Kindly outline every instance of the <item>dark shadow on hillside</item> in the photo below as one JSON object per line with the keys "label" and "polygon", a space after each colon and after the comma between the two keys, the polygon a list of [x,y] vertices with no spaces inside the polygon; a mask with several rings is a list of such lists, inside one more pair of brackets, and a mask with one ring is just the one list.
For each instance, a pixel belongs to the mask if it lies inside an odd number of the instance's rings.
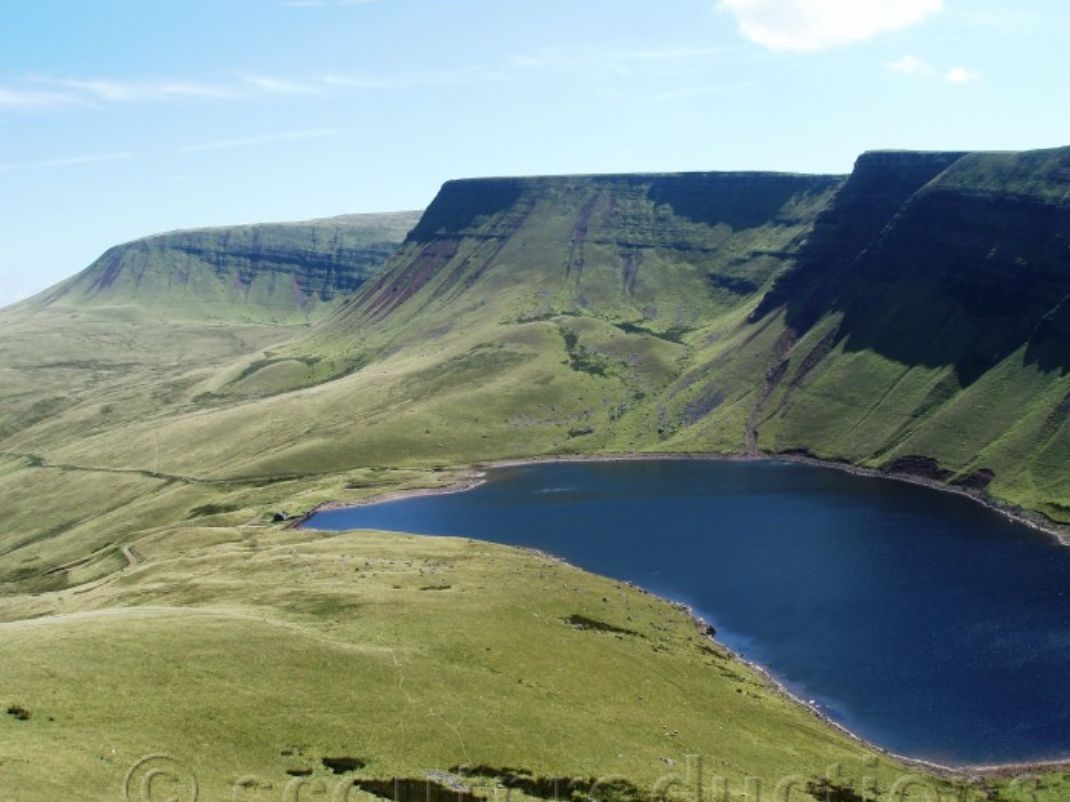
{"label": "dark shadow on hillside", "polygon": [[409,242],[428,243],[441,233],[457,233],[471,227],[477,218],[496,214],[507,210],[519,201],[522,191],[522,180],[513,178],[493,178],[450,181],[445,183],[416,226],[407,237]]}
{"label": "dark shadow on hillside", "polygon": [[786,205],[802,193],[823,193],[842,181],[842,177],[767,173],[686,173],[653,177],[647,195],[655,204],[668,204],[675,214],[691,221],[708,225],[726,224],[736,231],[753,228],[775,222]]}
{"label": "dark shadow on hillside", "polygon": [[829,313],[843,314],[836,341],[852,351],[871,350],[906,365],[953,366],[960,384],[966,386],[1025,345],[1027,361],[1046,372],[1070,372],[1070,314],[1066,300],[1070,295],[1070,205],[1054,205],[1018,195],[943,189],[937,180],[926,192],[917,192],[957,159],[960,154],[876,154],[877,160],[865,156],[841,195],[819,220],[794,269],[782,277],[763,300],[752,321],[783,306],[788,324],[801,335]]}

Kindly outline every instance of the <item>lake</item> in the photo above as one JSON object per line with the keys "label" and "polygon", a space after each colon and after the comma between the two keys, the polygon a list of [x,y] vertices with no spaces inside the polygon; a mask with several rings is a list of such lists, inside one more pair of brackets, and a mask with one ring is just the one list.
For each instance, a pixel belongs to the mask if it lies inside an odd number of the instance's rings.
{"label": "lake", "polygon": [[718,640],[770,670],[784,685],[860,736],[896,753],[957,765],[1070,757],[1070,548],[961,496],[914,485],[795,463],[771,461],[644,460],[640,461],[552,463],[493,469],[486,483],[468,492],[415,497],[315,515],[307,525],[331,531],[362,528],[469,537],[544,550],[590,571],[634,583],[673,600],[685,602],[716,627]]}

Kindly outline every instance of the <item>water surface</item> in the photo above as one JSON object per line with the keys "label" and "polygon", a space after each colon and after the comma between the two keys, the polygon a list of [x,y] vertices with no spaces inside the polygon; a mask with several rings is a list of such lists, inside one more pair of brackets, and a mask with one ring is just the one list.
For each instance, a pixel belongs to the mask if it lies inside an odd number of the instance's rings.
{"label": "water surface", "polygon": [[872,742],[898,753],[957,765],[1070,757],[1070,548],[960,496],[898,482],[791,463],[653,460],[624,462],[542,464],[492,470],[486,483],[469,492],[416,497],[315,515],[310,525],[325,530],[369,528],[435,535],[456,535],[543,549],[591,571],[638,584],[654,592],[687,603],[717,627],[719,640],[765,667],[799,696],[816,701],[830,717]]}

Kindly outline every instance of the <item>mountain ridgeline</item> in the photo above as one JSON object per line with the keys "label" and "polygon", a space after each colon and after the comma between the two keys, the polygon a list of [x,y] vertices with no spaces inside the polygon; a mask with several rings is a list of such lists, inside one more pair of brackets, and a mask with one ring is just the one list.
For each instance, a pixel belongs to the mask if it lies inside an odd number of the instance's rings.
{"label": "mountain ridgeline", "polygon": [[165,419],[121,418],[122,432],[89,412],[92,392],[71,400],[59,387],[44,408],[26,394],[27,413],[4,448],[73,464],[144,470],[150,453],[168,474],[229,478],[326,475],[370,466],[430,466],[549,454],[647,452],[805,455],[948,483],[1070,524],[1070,148],[1019,153],[866,153],[847,177],[762,173],[706,173],[478,179],[447,182],[422,217],[394,218],[392,231],[319,224],[166,235],[111,251],[89,270],[33,301],[47,309],[144,305],[174,315],[193,308],[233,320],[319,322],[241,335],[251,347],[240,357],[220,346],[219,364],[200,366],[172,382]]}
{"label": "mountain ridgeline", "polygon": [[598,317],[682,331],[754,294],[784,267],[815,218],[843,181],[838,177],[751,173],[699,173],[670,175],[594,176],[448,181],[388,267],[375,281],[369,283],[348,303],[346,315],[368,322],[435,309],[483,289],[483,281],[517,299],[519,318],[560,313]]}
{"label": "mountain ridgeline", "polygon": [[944,481],[1024,504],[1060,521],[1070,518],[1070,379],[1070,149],[1018,153],[866,153],[848,178],[753,173],[498,179],[448,182],[382,274],[365,286],[307,340],[313,350],[349,342],[358,332],[370,356],[408,348],[429,337],[485,349],[482,374],[464,371],[465,380],[496,387],[537,332],[558,332],[563,376],[578,371],[600,383],[604,398],[558,419],[564,434],[552,447],[567,450],[682,450],[805,454]]}
{"label": "mountain ridgeline", "polygon": [[389,214],[349,215],[300,223],[266,224],[180,231],[149,237],[111,248],[83,272],[36,299],[40,304],[122,305],[153,306],[168,317],[212,318],[277,321],[313,320],[342,297],[358,289],[367,278],[379,270],[420,216],[415,211]]}

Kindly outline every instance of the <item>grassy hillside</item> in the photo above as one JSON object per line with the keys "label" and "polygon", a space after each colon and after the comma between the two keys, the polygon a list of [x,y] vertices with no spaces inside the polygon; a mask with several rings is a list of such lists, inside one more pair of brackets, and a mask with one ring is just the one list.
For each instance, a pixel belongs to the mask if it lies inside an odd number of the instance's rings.
{"label": "grassy hillside", "polygon": [[385,214],[351,215],[299,223],[265,224],[171,232],[112,247],[84,272],[27,302],[31,308],[104,308],[130,306],[151,310],[169,319],[206,320],[253,323],[306,323],[318,319],[345,295],[352,292],[378,271],[421,216],[417,211]]}
{"label": "grassy hillside", "polygon": [[[71,445],[47,435],[19,438],[16,450],[45,453],[50,459],[142,468],[150,446],[163,442],[171,472],[186,473],[207,454],[215,477],[346,469],[374,462],[423,464],[552,453],[644,450],[803,453],[947,481],[1065,522],[1070,516],[1063,461],[1066,448],[1068,254],[1065,150],[1030,154],[866,154],[849,179],[751,174],[508,179],[450,182],[380,276],[362,286],[303,339],[255,355],[197,387],[203,403],[187,416],[133,428],[120,442],[102,432]],[[237,434],[241,450],[220,448]]]}
{"label": "grassy hillside", "polygon": [[[609,177],[524,180],[518,199],[508,207],[461,222],[458,230],[439,223],[433,236],[422,222],[379,277],[370,282],[305,337],[190,389],[191,412],[125,428],[121,439],[104,430],[70,442],[31,428],[7,442],[13,452],[38,454],[50,462],[146,469],[146,455],[159,453],[161,470],[174,474],[207,473],[217,479],[344,470],[374,464],[428,465],[531,454],[659,447],[673,423],[649,415],[693,356],[736,330],[771,281],[790,262],[813,221],[840,184],[840,178],[699,174],[679,177]],[[690,199],[703,191],[731,198],[749,193],[770,217],[754,227],[757,216],[718,219],[726,203],[701,208]],[[478,181],[446,186],[463,209],[490,189],[495,199],[497,182]],[[307,373],[279,370],[285,364],[309,365]],[[685,207],[688,216],[678,214],[665,197]],[[235,402],[256,394],[252,404]]]}
{"label": "grassy hillside", "polygon": [[[157,443],[152,442],[138,471],[94,473],[95,462],[67,465],[38,474],[25,474],[23,469],[45,464],[38,454],[11,449],[30,430],[40,442],[73,443],[97,435],[119,442],[130,424],[165,420],[183,410],[213,403],[201,385],[230,370],[239,374],[250,352],[270,360],[270,349],[307,330],[309,320],[338,303],[345,288],[356,286],[397,247],[416,217],[412,212],[384,215],[358,215],[308,223],[242,227],[168,234],[113,248],[92,266],[50,291],[0,312],[0,481],[8,524],[0,545],[0,578],[25,577],[36,583],[54,584],[60,576],[47,572],[70,560],[80,560],[116,538],[104,521],[118,521],[125,531],[142,520],[125,505],[152,506],[151,493],[174,480],[161,477]],[[319,281],[321,288],[299,300],[288,289],[279,306],[270,294],[239,291],[231,281],[247,268],[256,274],[249,287],[284,286]],[[53,562],[38,563],[34,544],[54,540],[68,544]],[[79,527],[84,523],[97,527],[99,534],[89,535]],[[98,570],[109,571],[116,563],[105,559]]]}
{"label": "grassy hillside", "polygon": [[1070,285],[1070,149],[1026,154],[973,154],[953,160],[907,197],[879,231],[848,259],[831,262],[808,258],[765,301],[770,317],[781,316],[792,345],[778,359],[768,401],[761,409],[759,446],[770,451],[803,449],[820,456],[915,473],[987,491],[997,498],[1043,512],[1054,520],[1070,521],[1070,429],[1067,425],[1070,394],[1070,329],[1066,306]]}
{"label": "grassy hillside", "polygon": [[[796,777],[799,791],[822,780],[830,763],[841,766],[831,777],[838,786],[872,775],[887,789],[906,769],[836,734],[703,637],[684,613],[636,590],[518,550],[456,539],[432,539],[368,533],[330,538],[259,526],[244,526],[237,541],[222,543],[231,533],[207,526],[162,531],[136,545],[140,563],[112,579],[52,597],[48,615],[0,624],[4,705],[27,710],[29,720],[0,714],[0,780],[8,798],[23,800],[56,798],[113,799],[121,790],[125,772],[142,756],[163,751],[197,776],[205,799],[228,799],[235,784],[251,776],[250,797],[274,800],[294,777],[308,772],[307,794],[361,777],[410,779],[422,786],[426,771],[471,766],[478,786],[527,772],[535,779],[562,777],[561,792],[574,780],[608,777],[622,780],[618,798],[640,802],[665,775],[683,781],[688,754],[705,755],[702,782],[724,777],[735,799],[742,797],[746,776],[760,777],[770,791],[783,778]],[[0,620],[42,613],[41,604],[0,599]],[[349,757],[367,767],[337,774],[323,759]],[[534,799],[554,796],[533,787]]]}
{"label": "grassy hillside", "polygon": [[[162,411],[207,373],[232,360],[292,338],[380,269],[418,218],[416,212],[378,215],[354,215],[305,223],[252,226],[176,232],[117,246],[79,274],[34,298],[0,311],[0,355],[1,439],[37,424],[82,434]],[[70,411],[69,419],[59,420],[61,411]]]}
{"label": "grassy hillside", "polygon": [[[0,537],[0,710],[0,790],[5,799],[114,798],[134,760],[163,751],[197,773],[204,798],[222,798],[244,776],[238,799],[334,793],[340,781],[409,780],[421,795],[427,769],[449,772],[478,787],[495,778],[534,798],[551,798],[554,776],[582,795],[593,777],[615,776],[606,794],[620,800],[644,798],[663,775],[685,773],[688,754],[703,754],[706,789],[723,776],[735,801],[757,776],[767,793],[794,776],[798,798],[861,800],[868,775],[887,790],[908,768],[844,737],[766,687],[757,674],[699,636],[688,617],[661,600],[528,553],[456,539],[428,540],[376,533],[329,537],[268,524],[273,512],[462,479],[469,463],[503,457],[638,451],[801,452],[952,481],[1063,520],[1070,518],[1067,490],[1067,233],[1070,150],[1029,154],[868,154],[849,178],[743,173],[451,181],[377,274],[367,275],[354,253],[379,241],[380,233],[326,235],[317,225],[164,236],[112,252],[79,277],[0,315],[0,495],[7,513]],[[989,799],[1030,799],[1034,785],[1003,783]],[[1044,777],[1037,799],[1059,799],[1067,780]],[[832,763],[835,790],[820,784]]]}

